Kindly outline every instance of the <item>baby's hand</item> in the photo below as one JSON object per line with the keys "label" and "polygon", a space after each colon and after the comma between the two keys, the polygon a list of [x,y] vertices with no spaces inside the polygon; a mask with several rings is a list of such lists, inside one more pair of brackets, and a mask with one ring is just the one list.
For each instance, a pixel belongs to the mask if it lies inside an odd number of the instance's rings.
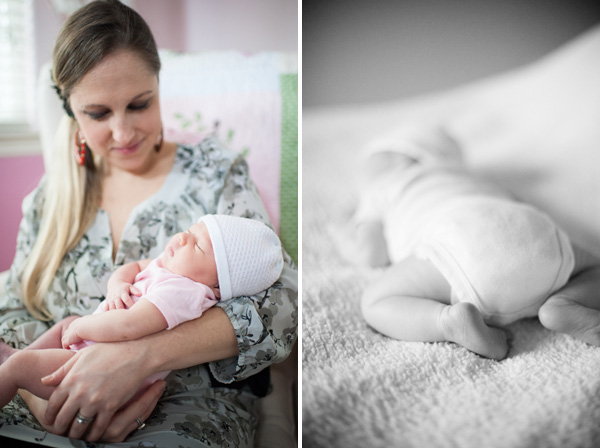
{"label": "baby's hand", "polygon": [[63,333],[61,342],[64,349],[68,349],[74,344],[80,343],[84,340],[78,336],[76,331],[77,325],[80,321],[85,318],[81,318],[76,320],[72,322],[69,326]]}
{"label": "baby's hand", "polygon": [[132,294],[139,297],[142,294],[140,290],[131,284],[126,282],[122,282],[117,285],[111,286],[107,294],[106,300],[106,310],[127,309],[133,306],[134,302],[131,296]]}
{"label": "baby's hand", "polygon": [[332,229],[332,237],[340,255],[348,261],[359,266],[378,267],[383,267],[390,263],[387,250],[387,244],[383,232],[383,225],[378,221],[366,221],[358,222],[351,218],[339,228]]}

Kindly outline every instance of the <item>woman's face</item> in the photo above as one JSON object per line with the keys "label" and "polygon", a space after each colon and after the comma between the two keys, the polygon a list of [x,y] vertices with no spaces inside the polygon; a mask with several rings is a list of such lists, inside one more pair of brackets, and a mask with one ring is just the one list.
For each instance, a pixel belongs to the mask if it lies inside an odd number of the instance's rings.
{"label": "woman's face", "polygon": [[134,173],[142,173],[152,167],[155,146],[160,137],[161,126],[158,79],[137,54],[131,51],[121,50],[107,57],[87,73],[73,89],[70,98],[70,104],[80,128],[80,134],[85,139],[90,150],[102,156],[111,168],[123,170]]}

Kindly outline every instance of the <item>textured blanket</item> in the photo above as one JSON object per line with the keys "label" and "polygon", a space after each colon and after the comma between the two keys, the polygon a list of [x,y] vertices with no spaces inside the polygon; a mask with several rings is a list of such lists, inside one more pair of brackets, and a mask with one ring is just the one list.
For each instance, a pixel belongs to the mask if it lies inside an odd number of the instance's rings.
{"label": "textured blanket", "polygon": [[386,338],[368,327],[359,314],[359,300],[364,287],[381,272],[352,266],[337,253],[332,236],[347,216],[355,198],[356,152],[372,137],[409,121],[441,121],[457,136],[471,168],[552,215],[575,241],[600,255],[600,82],[600,27],[531,66],[480,83],[414,100],[365,107],[305,111],[303,119],[303,184],[302,413],[303,446],[314,447],[583,447],[600,446],[600,348],[589,346],[570,337],[548,331],[534,318],[508,326],[512,344],[507,358],[499,362],[480,357],[452,343],[407,343]]}

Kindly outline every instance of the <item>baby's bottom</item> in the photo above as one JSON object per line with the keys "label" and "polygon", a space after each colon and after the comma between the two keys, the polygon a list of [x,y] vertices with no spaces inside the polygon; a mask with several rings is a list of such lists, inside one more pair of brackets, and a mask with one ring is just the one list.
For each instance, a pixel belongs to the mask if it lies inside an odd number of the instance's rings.
{"label": "baby's bottom", "polygon": [[505,332],[501,329],[489,326],[485,323],[481,314],[474,305],[467,303],[450,304],[451,291],[449,284],[431,262],[414,257],[410,257],[392,266],[373,284],[368,287],[363,296],[361,305],[363,316],[369,324],[378,331],[390,337],[404,341],[437,342],[447,341],[457,343],[482,356],[495,359],[502,359],[507,355],[508,345]]}

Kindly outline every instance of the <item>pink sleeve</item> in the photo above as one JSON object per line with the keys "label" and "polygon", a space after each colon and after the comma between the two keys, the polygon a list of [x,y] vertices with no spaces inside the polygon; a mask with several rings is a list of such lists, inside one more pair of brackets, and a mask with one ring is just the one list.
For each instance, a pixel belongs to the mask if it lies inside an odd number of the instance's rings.
{"label": "pink sleeve", "polygon": [[193,281],[184,277],[170,278],[159,282],[151,286],[143,297],[155,305],[164,316],[168,324],[167,329],[171,329],[176,326],[189,320],[195,319],[201,316],[203,312],[213,306],[218,302],[215,298],[212,289],[205,285]]}

